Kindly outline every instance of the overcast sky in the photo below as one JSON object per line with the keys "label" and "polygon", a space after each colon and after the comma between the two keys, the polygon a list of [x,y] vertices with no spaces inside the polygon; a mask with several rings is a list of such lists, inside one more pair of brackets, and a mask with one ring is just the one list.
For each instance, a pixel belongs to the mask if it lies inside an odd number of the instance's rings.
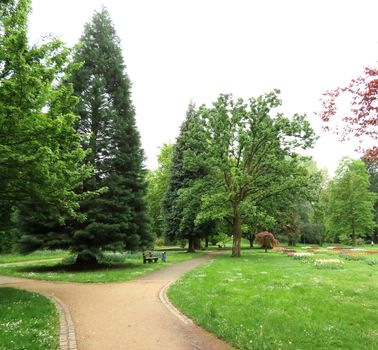
{"label": "overcast sky", "polygon": [[90,20],[95,10],[105,5],[109,11],[121,42],[128,75],[133,83],[132,97],[137,113],[137,121],[147,159],[146,165],[154,169],[159,148],[164,143],[173,142],[177,136],[190,99],[198,105],[203,103],[210,104],[221,93],[231,93],[236,97],[253,97],[276,88],[282,90],[283,110],[289,115],[296,113],[306,113],[321,137],[312,153],[320,167],[327,167],[332,175],[340,158],[345,155],[353,155],[351,144],[337,144],[335,136],[322,134],[318,119],[312,112],[319,110],[319,101],[324,91],[344,84],[361,73],[364,66],[375,66],[378,56],[378,1],[374,0],[260,0],[122,0],[32,0],[33,12],[30,18],[30,36],[32,44],[39,41],[44,35],[49,33],[59,37],[69,45],[74,45],[82,34],[84,24]]}

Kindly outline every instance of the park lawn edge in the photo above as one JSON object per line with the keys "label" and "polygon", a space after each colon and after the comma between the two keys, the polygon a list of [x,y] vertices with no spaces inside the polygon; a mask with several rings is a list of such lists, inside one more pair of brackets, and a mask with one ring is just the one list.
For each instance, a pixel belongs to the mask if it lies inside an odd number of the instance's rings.
{"label": "park lawn edge", "polygon": [[[365,261],[345,261],[344,270],[318,270],[314,266],[275,252],[264,253],[256,250],[247,252],[240,258],[232,258],[224,254],[186,274],[168,289],[168,298],[181,312],[205,329],[239,349],[302,349],[319,348],[351,350],[360,349],[372,350],[371,344],[378,341],[378,328],[372,320],[378,309],[378,298],[373,285],[378,279],[376,267],[367,265]],[[252,301],[244,298],[233,300],[233,294],[244,288],[242,278],[237,275],[244,270],[231,274],[227,267],[229,263],[236,271],[245,260],[249,264],[265,258],[263,257],[286,259],[289,265],[283,269],[279,266],[267,266],[260,264],[252,274],[262,277],[251,282],[260,282],[261,287],[258,293],[251,292]],[[345,300],[353,301],[348,309],[354,316],[356,322],[365,323],[365,328],[359,325],[354,329],[345,326],[347,322],[354,322],[351,318],[342,324],[328,313],[329,319],[323,319],[320,313],[311,309],[314,319],[307,319],[303,310],[316,308],[318,303],[328,305],[324,309],[328,307],[342,318],[346,315]],[[308,278],[313,278],[323,289],[324,301],[314,294],[303,298],[303,305],[296,305],[296,297],[300,301],[301,293],[308,291]],[[302,330],[306,336],[302,337],[302,343],[286,334],[291,332],[296,327]],[[259,318],[250,316],[260,304],[268,312],[259,314]],[[222,307],[228,308],[227,303],[236,303],[233,312],[223,312]],[[295,327],[286,327],[294,318],[300,318],[302,323],[298,323]],[[282,288],[282,300],[271,292],[275,289]],[[289,315],[291,309],[297,311],[288,318],[280,314],[284,309]],[[235,288],[222,282],[236,278]],[[295,290],[292,294],[285,286],[286,281],[292,284]],[[352,272],[354,281],[350,286],[345,284]],[[321,327],[330,327],[328,339]],[[280,279],[279,275],[286,275],[288,269],[288,280]],[[338,280],[334,280],[336,275],[341,275],[341,287]],[[322,339],[318,339],[315,335],[320,331]],[[358,283],[362,284],[359,289],[355,287]],[[253,319],[253,323],[248,324],[248,319]],[[251,253],[257,259],[250,259]],[[360,273],[365,270],[367,277]],[[240,323],[240,328],[232,326]],[[213,267],[218,264],[218,271]],[[228,259],[227,264],[222,261]],[[250,265],[252,269],[257,266]],[[269,334],[269,328],[273,329]]]}
{"label": "park lawn edge", "polygon": [[44,350],[56,350],[60,349],[59,345],[60,331],[59,313],[55,304],[51,299],[42,294],[25,290],[20,288],[0,286],[0,311],[3,310],[0,314],[0,349],[13,350],[23,349]]}
{"label": "park lawn edge", "polygon": [[[122,264],[111,264],[99,266],[99,268],[91,271],[70,271],[69,266],[59,263],[46,261],[33,264],[28,263],[24,265],[10,266],[0,266],[0,275],[35,280],[81,283],[110,283],[125,282],[139,278],[156,271],[178,263],[194,259],[209,253],[201,251],[194,253],[178,252],[172,253],[168,253],[168,258],[166,263],[159,262],[157,263],[143,264],[142,259],[135,261],[131,260],[127,260]],[[38,270],[47,270],[44,272],[38,272]]]}

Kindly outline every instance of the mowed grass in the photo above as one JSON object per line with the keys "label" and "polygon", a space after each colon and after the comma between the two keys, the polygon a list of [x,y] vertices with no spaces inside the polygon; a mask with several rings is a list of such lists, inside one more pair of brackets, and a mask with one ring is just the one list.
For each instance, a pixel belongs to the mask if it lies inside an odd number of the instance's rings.
{"label": "mowed grass", "polygon": [[78,269],[75,265],[72,265],[70,259],[59,263],[55,262],[43,262],[25,265],[9,266],[0,266],[0,275],[14,276],[19,277],[42,280],[77,282],[87,283],[108,282],[114,282],[127,281],[141,276],[153,271],[169,266],[176,263],[192,259],[203,255],[203,252],[194,253],[178,252],[167,252],[167,263],[162,263],[160,257],[158,263],[151,263],[143,264],[143,259],[141,254],[109,255],[101,265],[85,270]]}
{"label": "mowed grass", "polygon": [[313,264],[305,263],[287,256],[280,252],[242,251],[242,258],[231,258],[229,251],[206,265],[198,268],[185,276],[169,289],[168,296],[175,305],[199,324],[240,349],[273,349],[316,349],[368,350],[378,349],[378,265],[369,266],[365,261],[345,261],[341,270],[316,269]]}
{"label": "mowed grass", "polygon": [[0,264],[3,263],[9,263],[27,261],[47,259],[51,259],[64,258],[70,255],[68,251],[60,250],[40,250],[29,254],[21,254],[17,253],[11,254],[0,254]]}
{"label": "mowed grass", "polygon": [[38,294],[12,288],[0,288],[0,350],[47,350],[55,350],[59,349],[59,340],[58,329],[59,321],[57,313],[53,304],[46,298]]}

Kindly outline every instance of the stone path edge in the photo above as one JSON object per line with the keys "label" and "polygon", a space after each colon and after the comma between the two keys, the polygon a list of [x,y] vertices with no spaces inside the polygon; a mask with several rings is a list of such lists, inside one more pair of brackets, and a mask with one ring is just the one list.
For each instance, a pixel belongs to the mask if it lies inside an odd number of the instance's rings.
{"label": "stone path edge", "polygon": [[54,295],[50,295],[38,292],[40,294],[46,297],[53,302],[56,307],[58,311],[59,317],[59,338],[60,350],[77,350],[76,336],[73,322],[67,305]]}
{"label": "stone path edge", "polygon": [[160,300],[167,309],[175,316],[186,325],[193,324],[194,322],[175,307],[169,300],[167,294],[167,292],[170,286],[176,282],[177,281],[172,281],[168,283],[160,290],[159,297]]}

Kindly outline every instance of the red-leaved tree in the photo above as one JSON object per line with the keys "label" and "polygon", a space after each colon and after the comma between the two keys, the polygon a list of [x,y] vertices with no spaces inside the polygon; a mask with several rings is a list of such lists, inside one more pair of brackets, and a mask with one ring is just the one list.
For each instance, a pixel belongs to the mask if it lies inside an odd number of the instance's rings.
{"label": "red-leaved tree", "polygon": [[[328,91],[324,95],[322,102],[322,110],[320,115],[325,124],[324,129],[332,131],[339,135],[341,142],[351,138],[356,138],[359,142],[358,151],[363,152],[364,158],[370,161],[378,163],[378,149],[377,145],[378,137],[378,69],[365,68],[364,74],[356,79],[353,79],[347,86]],[[342,115],[341,119],[336,117],[340,106],[338,99],[342,97],[346,97],[349,95],[350,99],[350,104],[349,113]]]}
{"label": "red-leaved tree", "polygon": [[265,252],[267,252],[267,249],[272,249],[273,247],[278,245],[278,241],[275,238],[273,234],[267,231],[264,231],[257,234],[255,239],[261,246],[261,248],[265,249]]}

